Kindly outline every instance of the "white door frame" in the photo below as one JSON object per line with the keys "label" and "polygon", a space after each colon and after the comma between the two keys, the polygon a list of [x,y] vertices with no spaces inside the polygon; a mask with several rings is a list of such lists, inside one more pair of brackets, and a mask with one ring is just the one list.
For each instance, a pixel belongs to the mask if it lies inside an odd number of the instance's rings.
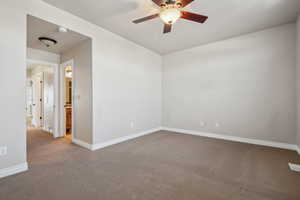
{"label": "white door frame", "polygon": [[74,91],[75,93],[75,81],[74,77],[75,73],[74,66],[74,60],[72,59],[70,60],[65,62],[61,64],[60,65],[60,120],[60,133],[59,137],[64,137],[66,133],[66,124],[65,109],[64,104],[65,106],[65,67],[70,66],[71,64],[72,68],[72,107],[72,120],[71,137],[73,140],[74,136],[74,130],[75,126],[74,123],[75,103],[74,99],[75,101],[74,95],[75,97]]}
{"label": "white door frame", "polygon": [[53,66],[54,78],[54,106],[53,110],[54,112],[53,114],[54,118],[53,122],[54,122],[53,132],[53,136],[54,138],[59,137],[60,133],[59,135],[59,103],[60,105],[59,96],[59,64],[57,63],[48,62],[40,60],[31,59],[27,59],[27,65],[30,64],[41,64]]}

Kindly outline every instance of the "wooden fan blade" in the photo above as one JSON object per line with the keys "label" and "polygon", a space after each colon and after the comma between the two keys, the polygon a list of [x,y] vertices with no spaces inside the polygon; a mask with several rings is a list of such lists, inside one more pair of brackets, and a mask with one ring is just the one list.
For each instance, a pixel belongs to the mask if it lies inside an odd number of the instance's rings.
{"label": "wooden fan blade", "polygon": [[154,3],[160,7],[163,3],[164,5],[164,0],[152,0]]}
{"label": "wooden fan blade", "polygon": [[186,6],[195,0],[180,0],[177,2],[179,2],[183,5],[181,6],[182,8]]}
{"label": "wooden fan blade", "polygon": [[171,32],[172,24],[164,24],[164,28],[163,32],[164,34],[167,33]]}
{"label": "wooden fan blade", "polygon": [[189,20],[200,23],[204,23],[208,18],[207,16],[199,15],[200,14],[191,13],[186,11],[182,11],[182,14],[181,18],[188,20]]}
{"label": "wooden fan blade", "polygon": [[142,22],[156,18],[160,15],[158,14],[153,14],[155,15],[151,15],[143,18],[138,19],[133,21],[133,23],[137,24]]}

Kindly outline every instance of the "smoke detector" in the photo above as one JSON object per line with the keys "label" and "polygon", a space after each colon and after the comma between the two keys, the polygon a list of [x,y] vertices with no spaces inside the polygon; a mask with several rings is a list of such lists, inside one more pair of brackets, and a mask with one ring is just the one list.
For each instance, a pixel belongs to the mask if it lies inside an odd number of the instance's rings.
{"label": "smoke detector", "polygon": [[68,29],[64,27],[59,27],[58,31],[61,33],[65,33],[68,32]]}

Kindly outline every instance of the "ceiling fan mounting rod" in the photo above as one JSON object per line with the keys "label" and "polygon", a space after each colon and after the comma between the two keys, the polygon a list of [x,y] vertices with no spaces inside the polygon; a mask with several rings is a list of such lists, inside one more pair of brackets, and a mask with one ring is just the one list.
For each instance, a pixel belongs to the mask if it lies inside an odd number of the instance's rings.
{"label": "ceiling fan mounting rod", "polygon": [[183,7],[182,6],[182,5],[181,1],[171,0],[166,0],[166,2],[160,5],[162,8],[167,7],[165,6],[173,5],[178,7],[179,8]]}
{"label": "ceiling fan mounting rod", "polygon": [[175,4],[176,1],[174,0],[167,0],[166,3],[167,4]]}

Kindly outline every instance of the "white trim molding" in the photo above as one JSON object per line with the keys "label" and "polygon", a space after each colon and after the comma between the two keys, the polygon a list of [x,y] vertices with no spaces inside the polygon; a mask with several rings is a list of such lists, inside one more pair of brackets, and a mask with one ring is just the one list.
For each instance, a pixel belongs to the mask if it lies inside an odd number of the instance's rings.
{"label": "white trim molding", "polygon": [[[279,148],[284,149],[292,150],[297,151],[297,145],[285,143],[275,142],[262,140],[245,138],[234,136],[217,134],[213,133],[198,132],[198,131],[187,130],[174,128],[162,127],[162,130],[170,131],[172,132],[186,134],[199,136],[213,138],[225,140],[238,142],[252,144],[264,146]],[[298,151],[299,153],[299,148]]]}
{"label": "white trim molding", "polygon": [[300,156],[300,147],[298,146],[296,146],[296,150]]}
{"label": "white trim molding", "polygon": [[300,165],[295,164],[291,163],[289,163],[289,166],[292,171],[300,172]]}
{"label": "white trim molding", "polygon": [[92,147],[93,145],[78,139],[75,139],[73,136],[72,140],[72,144],[73,143],[87,149],[92,150]]}
{"label": "white trim molding", "polygon": [[122,137],[116,139],[110,140],[106,142],[94,144],[90,144],[80,140],[74,138],[72,139],[73,143],[90,150],[93,151],[100,149],[129,140],[156,132],[162,130],[168,131],[181,134],[187,134],[192,135],[212,138],[238,142],[251,144],[271,147],[290,150],[296,151],[300,154],[300,149],[297,145],[285,143],[276,142],[263,140],[245,138],[234,136],[217,134],[213,133],[208,133],[189,130],[165,127],[159,127],[157,128],[151,129],[146,131],[131,135]]}
{"label": "white trim molding", "polygon": [[0,178],[2,178],[12,175],[19,173],[24,172],[28,170],[28,166],[27,162],[20,164],[9,167],[8,168],[0,169]]}
{"label": "white trim molding", "polygon": [[100,149],[116,144],[127,141],[128,140],[135,139],[135,138],[147,135],[161,130],[161,127],[152,129],[146,131],[131,135],[122,137],[116,139],[110,140],[106,142],[96,144],[92,145],[92,150],[94,151]]}
{"label": "white trim molding", "polygon": [[93,151],[100,149],[116,144],[127,141],[128,140],[135,139],[135,138],[150,134],[161,130],[161,127],[152,129],[146,131],[131,135],[122,137],[116,139],[110,140],[106,142],[94,144],[90,144],[81,140],[73,138],[72,137],[72,141],[73,143],[90,150]]}

